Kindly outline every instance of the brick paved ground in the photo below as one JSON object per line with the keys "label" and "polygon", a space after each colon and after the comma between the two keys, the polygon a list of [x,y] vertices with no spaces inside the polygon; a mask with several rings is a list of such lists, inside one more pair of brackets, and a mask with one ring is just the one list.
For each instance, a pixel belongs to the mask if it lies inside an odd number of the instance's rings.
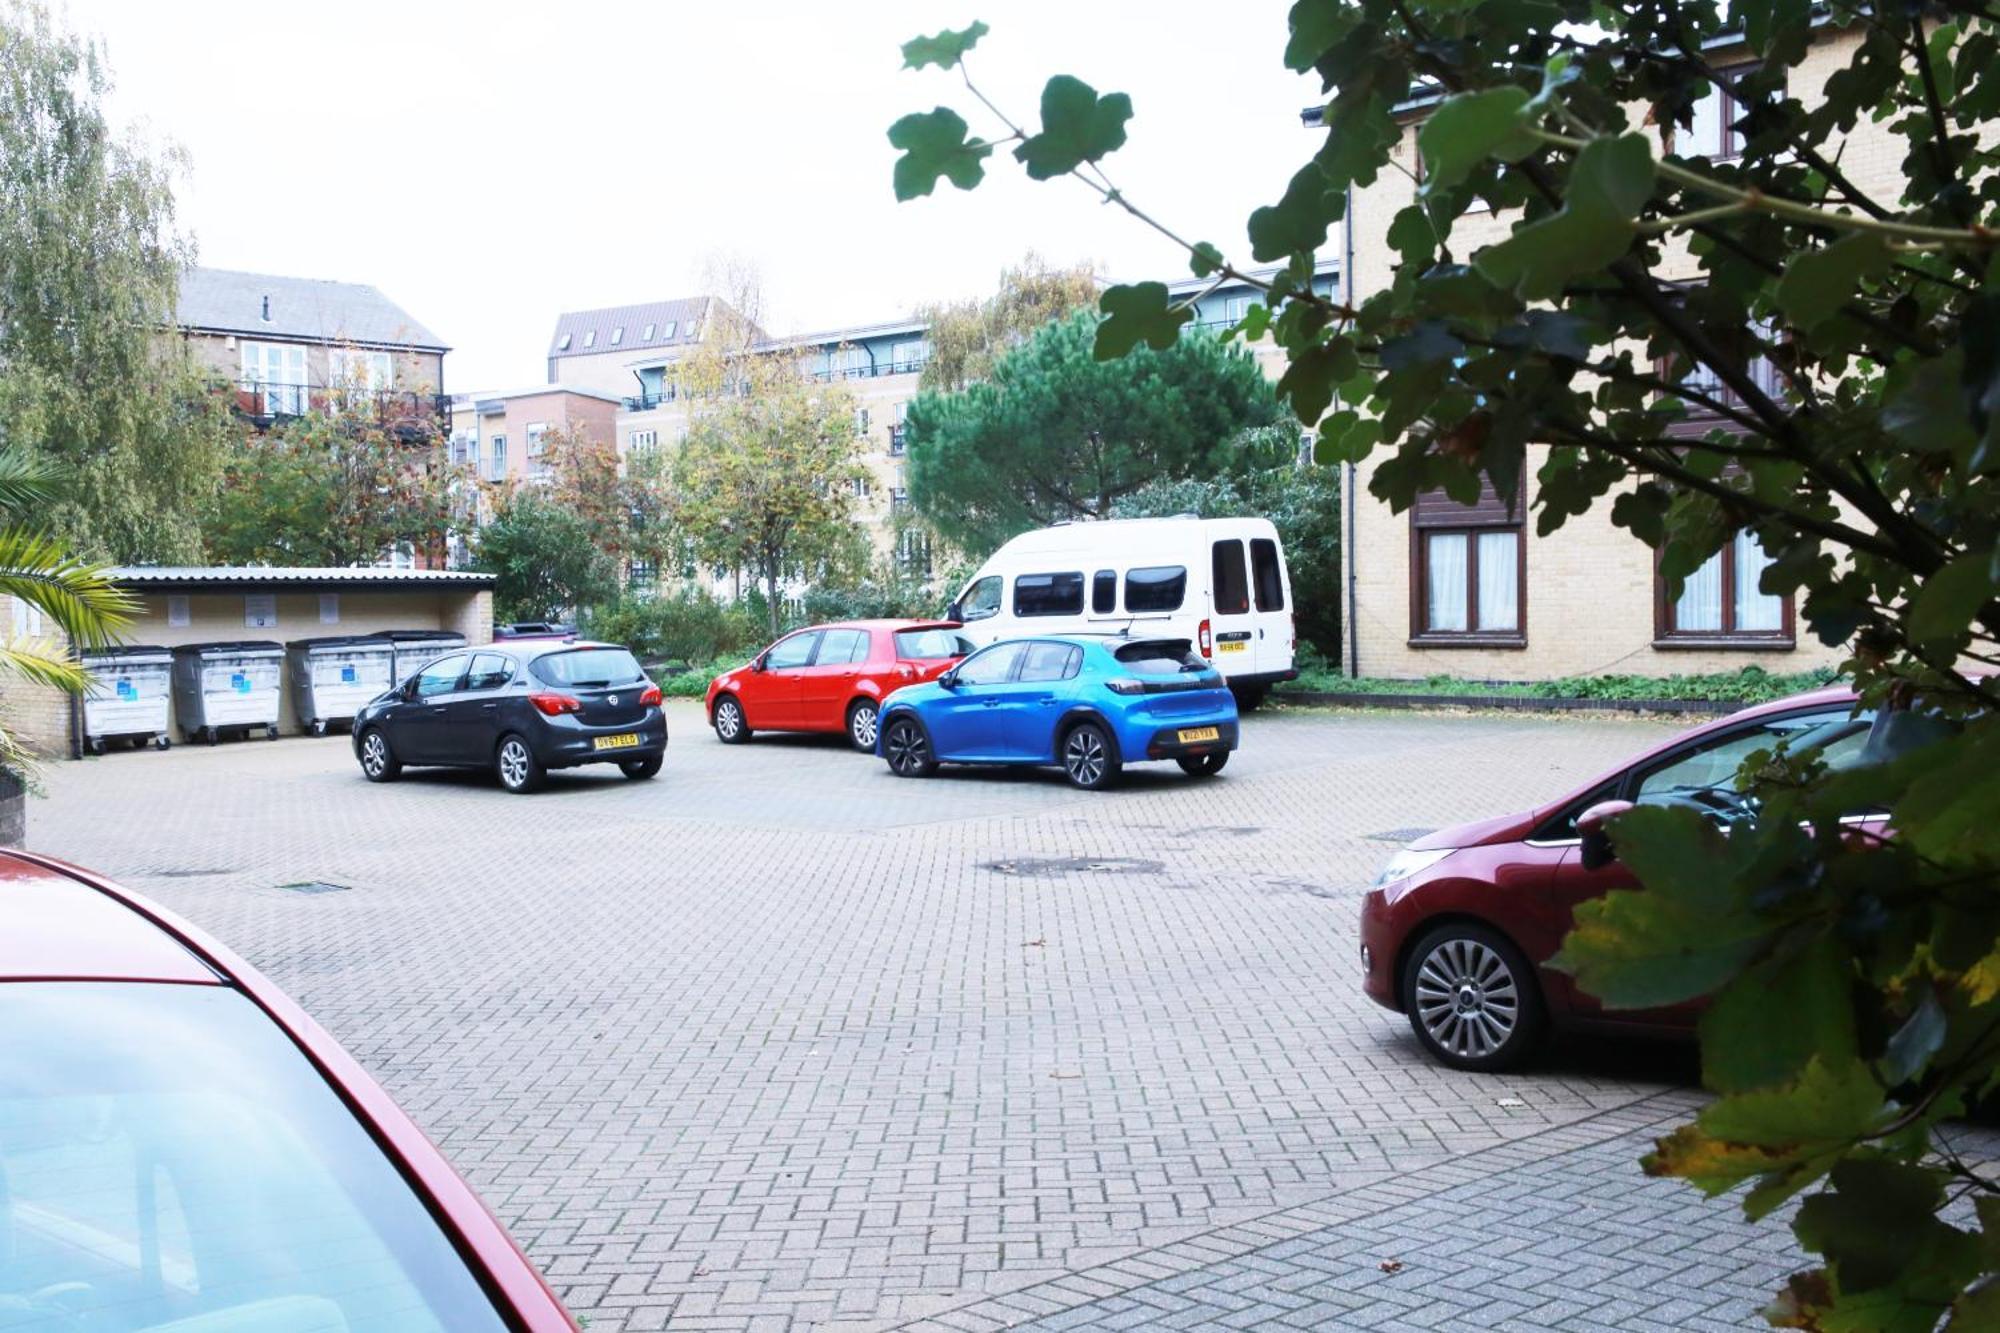
{"label": "brick paved ground", "polygon": [[[1647,1136],[1688,1107],[1688,1057],[1672,1047],[1570,1047],[1529,1072],[1482,1080],[1428,1065],[1400,1020],[1369,1005],[1355,987],[1354,899],[1404,829],[1426,829],[1552,795],[1663,733],[1659,724],[1482,717],[1256,716],[1227,774],[1207,784],[1147,768],[1111,794],[1076,794],[1051,774],[965,772],[909,783],[830,741],[771,738],[726,751],[679,707],[667,770],[655,783],[563,774],[543,796],[513,799],[477,775],[413,774],[394,787],[361,782],[343,738],[116,755],[56,768],[32,816],[31,844],[108,871],[209,927],[295,994],[382,1079],[473,1181],[593,1330],[998,1326],[1039,1317],[1045,1327],[1488,1325],[1643,1328],[1747,1320],[1785,1261],[1782,1244],[1631,1166]],[[276,886],[309,879],[349,888],[306,896]]]}

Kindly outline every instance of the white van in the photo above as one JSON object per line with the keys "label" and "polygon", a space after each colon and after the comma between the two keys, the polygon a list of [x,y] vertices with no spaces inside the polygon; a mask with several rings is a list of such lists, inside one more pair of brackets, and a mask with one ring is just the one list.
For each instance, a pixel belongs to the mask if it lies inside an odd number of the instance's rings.
{"label": "white van", "polygon": [[1170,518],[1082,521],[1024,533],[1007,542],[986,561],[945,613],[976,646],[1029,635],[1085,632],[1186,638],[1224,674],[1243,707],[1255,707],[1273,684],[1296,677],[1290,581],[1281,544],[1272,522],[1261,518],[1202,519],[1189,515]]}

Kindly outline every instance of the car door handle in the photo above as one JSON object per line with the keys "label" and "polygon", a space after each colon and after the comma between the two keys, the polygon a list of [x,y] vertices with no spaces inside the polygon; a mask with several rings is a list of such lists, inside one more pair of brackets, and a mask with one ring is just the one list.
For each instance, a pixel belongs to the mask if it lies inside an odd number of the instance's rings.
{"label": "car door handle", "polygon": [[497,711],[498,706],[497,701],[491,701],[481,704],[482,711],[487,712],[492,712]]}
{"label": "car door handle", "polygon": [[433,716],[444,716],[448,711],[446,707],[442,706],[432,706],[430,711]]}

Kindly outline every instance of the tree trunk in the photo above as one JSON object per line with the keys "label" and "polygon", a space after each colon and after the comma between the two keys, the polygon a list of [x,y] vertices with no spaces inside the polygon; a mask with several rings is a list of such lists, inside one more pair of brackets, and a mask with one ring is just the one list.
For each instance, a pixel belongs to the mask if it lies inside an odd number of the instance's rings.
{"label": "tree trunk", "polygon": [[779,634],[781,626],[781,605],[779,593],[779,569],[776,561],[766,565],[766,586],[771,635],[775,638]]}

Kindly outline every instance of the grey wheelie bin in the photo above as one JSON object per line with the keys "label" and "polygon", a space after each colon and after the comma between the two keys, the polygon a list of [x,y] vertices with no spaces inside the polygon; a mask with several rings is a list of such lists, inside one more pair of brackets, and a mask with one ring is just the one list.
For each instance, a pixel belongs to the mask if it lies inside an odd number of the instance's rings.
{"label": "grey wheelie bin", "polygon": [[393,684],[399,684],[440,656],[467,647],[465,635],[456,632],[436,630],[398,630],[382,632],[374,637],[391,643],[394,651],[394,662],[391,676]]}
{"label": "grey wheelie bin", "polygon": [[223,732],[263,732],[268,739],[277,739],[284,648],[275,641],[226,641],[175,646],[173,650],[174,705],[178,726],[186,737],[214,744]]}
{"label": "grey wheelie bin", "polygon": [[391,687],[395,652],[392,643],[376,637],[330,636],[290,641],[285,648],[294,712],[302,727],[314,735],[324,735],[333,723],[350,723],[361,708]]}
{"label": "grey wheelie bin", "polygon": [[85,743],[92,753],[103,754],[110,740],[120,739],[164,749],[170,745],[170,708],[173,655],[166,647],[125,645],[83,651],[80,663],[91,676],[83,704]]}

